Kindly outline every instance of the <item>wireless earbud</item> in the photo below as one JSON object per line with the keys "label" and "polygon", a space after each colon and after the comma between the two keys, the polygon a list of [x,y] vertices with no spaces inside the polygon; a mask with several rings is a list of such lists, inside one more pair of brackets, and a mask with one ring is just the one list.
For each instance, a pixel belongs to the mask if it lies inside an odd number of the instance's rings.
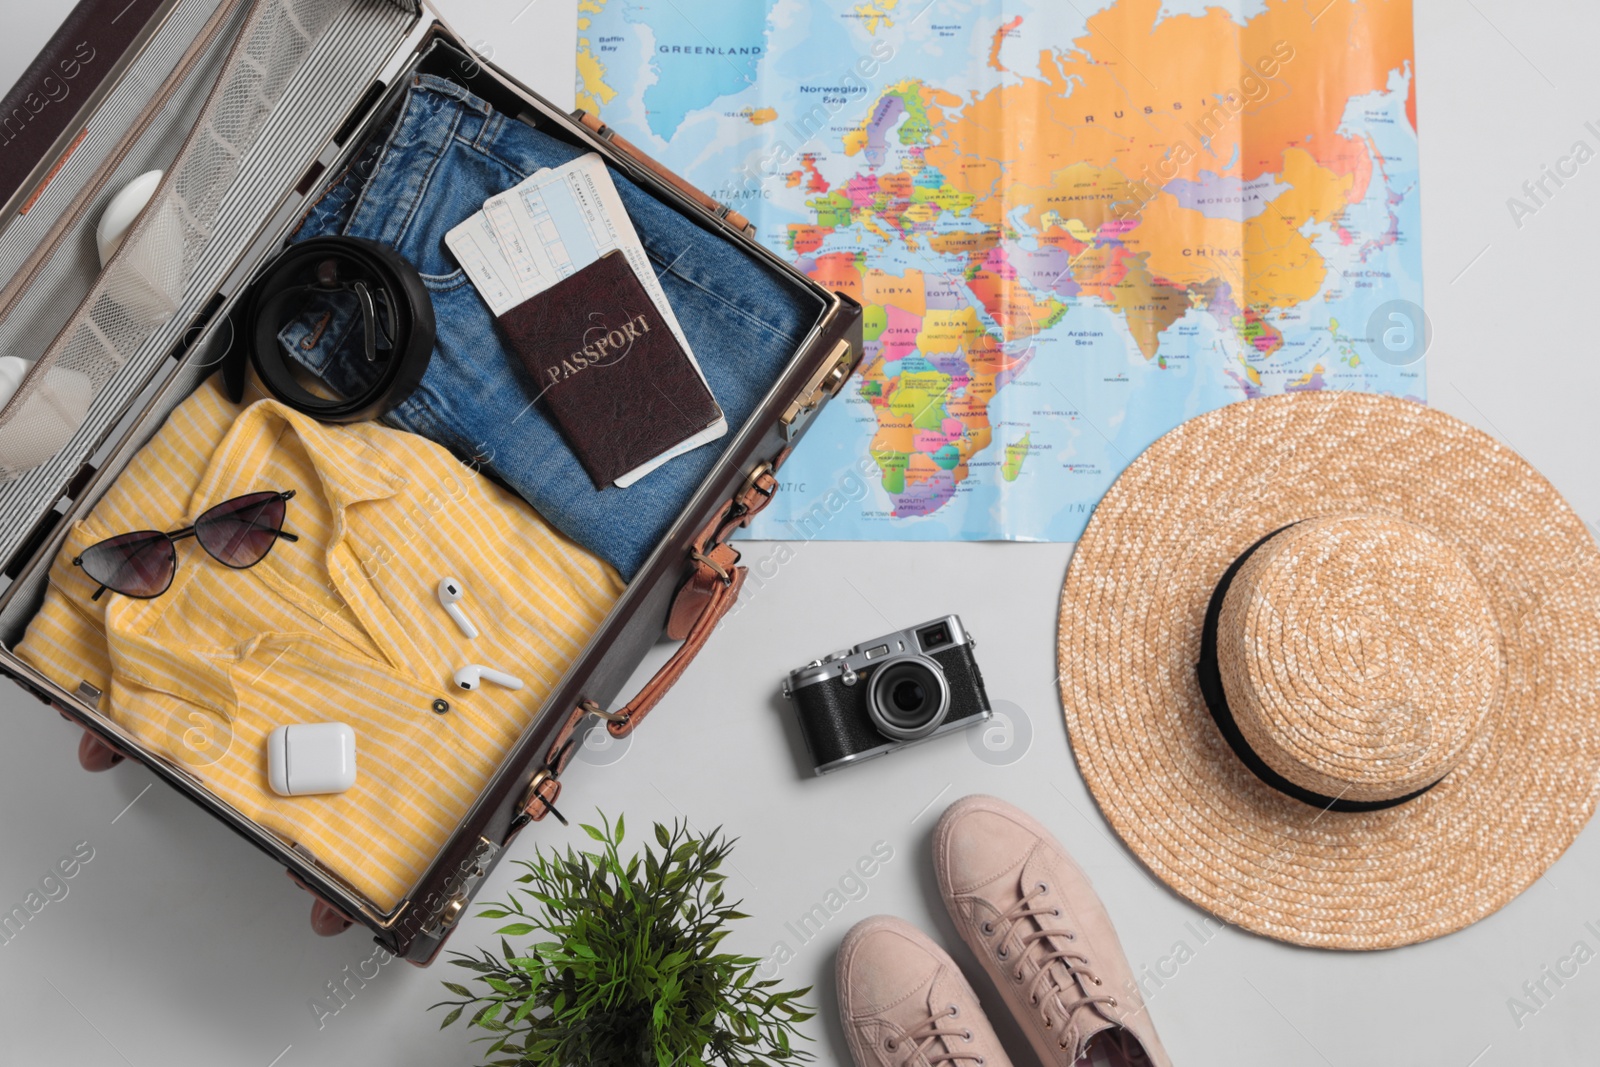
{"label": "wireless earbud", "polygon": [[463,690],[471,691],[479,688],[482,682],[487,681],[512,690],[520,690],[524,684],[521,679],[503,672],[478,664],[471,664],[461,668],[455,672],[453,679],[456,685]]}
{"label": "wireless earbud", "polygon": [[464,596],[464,591],[460,582],[454,578],[446,576],[440,580],[437,590],[438,599],[446,611],[455,622],[465,637],[472,639],[479,637],[479,632],[459,605]]}

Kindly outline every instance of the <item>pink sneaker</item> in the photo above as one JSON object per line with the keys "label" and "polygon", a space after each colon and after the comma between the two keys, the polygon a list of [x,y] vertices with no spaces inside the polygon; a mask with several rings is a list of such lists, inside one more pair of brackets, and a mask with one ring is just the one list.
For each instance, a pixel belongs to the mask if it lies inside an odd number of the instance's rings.
{"label": "pink sneaker", "polygon": [[1044,1064],[1060,1067],[1081,1063],[1114,1067],[1170,1067],[1108,915],[1084,873],[1043,825],[1018,809],[993,797],[974,795],[956,802],[943,814],[934,832],[935,868],[943,899],[958,930],[987,970]]}
{"label": "pink sneaker", "polygon": [[836,965],[840,1017],[857,1067],[925,1067],[936,1064],[962,1064],[968,1067],[1012,1067],[970,985],[947,953],[919,930],[896,917],[876,916],[861,921],[848,932],[839,950]]}

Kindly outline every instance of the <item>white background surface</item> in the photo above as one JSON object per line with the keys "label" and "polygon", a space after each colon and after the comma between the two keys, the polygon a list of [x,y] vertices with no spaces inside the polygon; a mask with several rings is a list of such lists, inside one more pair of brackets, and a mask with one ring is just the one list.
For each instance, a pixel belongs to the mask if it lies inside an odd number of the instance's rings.
{"label": "white background surface", "polygon": [[[849,1062],[833,1016],[832,952],[850,923],[892,911],[932,931],[969,965],[940,906],[929,866],[928,831],[944,804],[968,792],[990,791],[1025,806],[1056,831],[1103,893],[1136,970],[1166,968],[1149,1008],[1177,1064],[1436,1064],[1442,1067],[1600,1063],[1600,962],[1589,962],[1518,1028],[1506,1002],[1581,942],[1600,951],[1600,837],[1593,826],[1541,881],[1497,915],[1441,941],[1384,953],[1338,954],[1292,948],[1228,928],[1199,941],[1200,912],[1153,881],[1112,836],[1085,790],[1069,752],[1055,691],[1055,607],[1070,545],[870,545],[805,543],[745,605],[615,762],[575,764],[563,802],[570,815],[625,811],[636,837],[653,821],[686,817],[701,831],[720,824],[740,837],[729,887],[747,902],[734,947],[763,956],[780,937],[797,953],[782,979],[816,986],[823,1014],[811,1025],[821,1063]],[[0,955],[0,1064],[475,1064],[461,1026],[438,1033],[440,982],[463,972],[391,963],[320,1028],[308,1001],[373,951],[359,930],[325,941],[308,931],[309,900],[277,867],[135,765],[89,776],[74,763],[78,731],[13,687],[0,689],[0,911],[15,905],[79,841],[95,856]],[[1435,334],[1428,362],[1431,402],[1506,440],[1550,476],[1593,527],[1599,518],[1595,247],[1600,231],[1600,160],[1593,161],[1518,229],[1505,202],[1581,138],[1600,148],[1584,121],[1600,119],[1600,8],[1589,4],[1416,0],[1427,304]],[[952,610],[975,632],[992,699],[1014,706],[1033,738],[1009,767],[984,763],[961,737],[819,781],[806,776],[776,683],[787,670],[823,652]],[[571,102],[572,0],[488,0],[454,0],[445,10],[460,31],[554,100]],[[785,930],[880,840],[895,856],[809,945]],[[1021,1065],[1034,1062],[973,965],[974,981]],[[547,824],[523,833],[511,856],[578,837]],[[466,919],[452,947],[492,944],[497,920]],[[62,16],[7,0],[7,23]],[[499,898],[517,871],[503,863],[478,899]],[[6,51],[0,84],[16,76],[27,55]],[[1175,972],[1170,958],[1179,940],[1193,953]],[[751,545],[746,558],[759,564],[777,546]]]}

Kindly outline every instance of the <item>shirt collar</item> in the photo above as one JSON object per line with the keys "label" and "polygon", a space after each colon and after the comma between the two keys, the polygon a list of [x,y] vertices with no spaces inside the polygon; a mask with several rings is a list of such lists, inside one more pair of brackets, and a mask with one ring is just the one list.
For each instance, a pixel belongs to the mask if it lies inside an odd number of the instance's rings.
{"label": "shirt collar", "polygon": [[[250,492],[286,487],[258,484],[262,447],[280,447],[284,437],[291,433],[299,439],[313,467],[321,493],[334,515],[336,531],[344,530],[343,511],[360,502],[389,499],[397,494],[408,482],[370,439],[373,433],[391,432],[370,424],[326,425],[272,400],[262,400],[242,411],[217,447],[191,495],[184,521],[192,523],[199,514],[221,501]],[[288,635],[258,634],[237,647],[165,649],[145,632],[149,614],[164,609],[164,597],[148,600],[115,597],[104,618],[115,672],[149,688],[169,692],[169,687],[141,668],[147,657],[182,656],[187,666],[182,692],[172,694],[231,716],[237,698],[232,673],[235,665],[259,652],[259,646],[287,640]],[[172,592],[194,575],[178,574]]]}
{"label": "shirt collar", "polygon": [[382,450],[368,439],[373,432],[390,432],[369,424],[325,425],[274,400],[262,400],[245,409],[216,448],[191,497],[186,518],[192,522],[200,513],[219,502],[241,494],[282,487],[242,483],[253,476],[252,452],[258,454],[263,439],[276,442],[289,432],[298,437],[313,465],[325,500],[336,515],[354,503],[391,498],[407,484],[407,478],[392,466]]}

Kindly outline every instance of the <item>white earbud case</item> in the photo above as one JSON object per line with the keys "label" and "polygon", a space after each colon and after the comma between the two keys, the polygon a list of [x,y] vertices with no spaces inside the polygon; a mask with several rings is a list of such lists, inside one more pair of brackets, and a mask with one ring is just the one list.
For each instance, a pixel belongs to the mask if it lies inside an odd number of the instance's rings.
{"label": "white earbud case", "polygon": [[273,730],[267,740],[268,784],[276,794],[287,796],[339,793],[353,787],[357,776],[354,730],[345,723],[286,724]]}

